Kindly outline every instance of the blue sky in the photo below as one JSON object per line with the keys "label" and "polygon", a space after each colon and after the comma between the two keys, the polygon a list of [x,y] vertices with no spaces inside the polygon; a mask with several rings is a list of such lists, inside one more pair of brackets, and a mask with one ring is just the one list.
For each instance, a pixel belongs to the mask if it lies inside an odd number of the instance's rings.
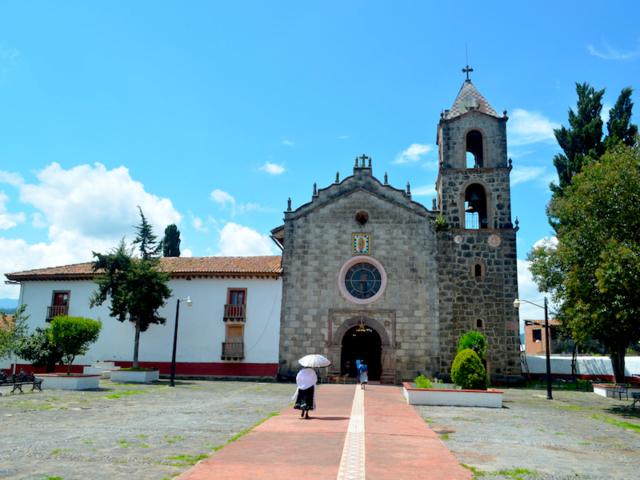
{"label": "blue sky", "polygon": [[[600,2],[382,2],[174,2],[5,2],[0,5],[0,273],[92,260],[91,251],[106,251],[125,235],[132,241],[140,204],[160,235],[168,223],[177,223],[182,234],[182,248],[187,255],[242,255],[279,253],[267,235],[271,229],[281,224],[288,196],[294,208],[310,200],[314,181],[321,188],[352,173],[354,157],[363,154],[372,156],[375,177],[388,172],[390,184],[402,189],[410,180],[414,200],[430,206],[437,173],[436,128],[441,110],[450,108],[464,80],[465,44],[468,50],[472,81],[497,112],[508,111],[508,150],[514,166],[512,173],[513,213],[520,220],[519,251],[521,298],[540,299],[526,273],[525,255],[537,241],[551,233],[543,210],[550,196],[548,183],[556,177],[551,158],[559,151],[551,130],[567,122],[567,110],[576,103],[575,82],[588,82],[598,89],[605,88],[606,111],[613,105],[622,87],[637,86],[640,70],[639,5],[634,2],[613,2],[605,9]],[[0,298],[17,298],[18,288],[1,284]],[[535,308],[523,316],[541,318]]]}

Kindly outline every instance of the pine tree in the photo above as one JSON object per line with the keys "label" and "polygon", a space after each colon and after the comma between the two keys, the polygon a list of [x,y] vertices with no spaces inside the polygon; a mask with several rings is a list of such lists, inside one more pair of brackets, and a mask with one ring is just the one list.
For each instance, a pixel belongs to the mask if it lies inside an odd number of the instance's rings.
{"label": "pine tree", "polygon": [[165,235],[162,242],[163,250],[164,257],[180,257],[180,245],[181,241],[180,237],[180,233],[175,224],[171,224],[166,227],[165,231]]}
{"label": "pine tree", "polygon": [[134,245],[139,245],[138,249],[139,249],[142,260],[145,261],[157,259],[162,249],[162,245],[157,242],[157,238],[153,233],[152,226],[147,221],[140,207],[139,208],[141,219],[141,223],[136,227],[137,235],[133,242]]}
{"label": "pine tree", "polygon": [[605,147],[608,151],[622,141],[625,146],[633,146],[635,137],[638,132],[638,126],[631,123],[633,103],[631,100],[631,94],[634,90],[630,87],[623,89],[613,109],[610,110],[610,118],[607,123],[608,133],[608,137],[604,140]]}

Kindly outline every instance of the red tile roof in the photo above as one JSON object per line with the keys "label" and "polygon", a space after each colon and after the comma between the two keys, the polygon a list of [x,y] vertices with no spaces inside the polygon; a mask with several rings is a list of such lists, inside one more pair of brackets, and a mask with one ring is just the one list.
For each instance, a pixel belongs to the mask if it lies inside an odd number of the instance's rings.
{"label": "red tile roof", "polygon": [[[172,272],[172,276],[178,277],[187,276],[280,276],[282,272],[281,256],[258,256],[254,257],[165,257],[160,259],[161,270],[167,272]],[[79,264],[47,268],[4,274],[9,280],[19,282],[24,281],[47,280],[81,279],[94,277],[90,262]]]}
{"label": "red tile roof", "polygon": [[11,329],[13,325],[13,315],[11,314],[5,314],[6,322],[6,324],[3,320],[0,313],[0,329],[7,330],[7,331]]}

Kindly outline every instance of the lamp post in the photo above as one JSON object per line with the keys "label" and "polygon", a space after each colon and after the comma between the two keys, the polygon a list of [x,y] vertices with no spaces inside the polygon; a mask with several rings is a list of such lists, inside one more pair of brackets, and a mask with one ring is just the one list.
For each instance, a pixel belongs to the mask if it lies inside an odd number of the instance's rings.
{"label": "lamp post", "polygon": [[541,306],[526,300],[516,299],[514,302],[514,307],[518,309],[523,301],[524,302],[535,306],[544,309],[545,323],[545,334],[546,356],[547,390],[547,399],[552,400],[551,372],[550,355],[550,337],[549,333],[548,312],[548,308],[547,299],[545,296],[544,301],[544,306]]}
{"label": "lamp post", "polygon": [[170,381],[170,386],[174,387],[175,368],[176,360],[177,337],[178,333],[179,310],[180,302],[185,301],[187,302],[187,306],[191,307],[193,303],[189,295],[186,299],[178,299],[177,302],[176,311],[175,326],[173,346],[173,351],[171,368]]}

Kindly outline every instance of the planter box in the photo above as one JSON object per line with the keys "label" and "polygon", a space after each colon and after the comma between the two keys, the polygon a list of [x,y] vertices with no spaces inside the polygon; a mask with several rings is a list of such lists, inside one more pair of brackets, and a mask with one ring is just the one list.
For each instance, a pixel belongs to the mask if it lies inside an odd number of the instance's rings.
{"label": "planter box", "polygon": [[115,369],[111,371],[111,381],[133,383],[148,383],[160,380],[159,379],[159,370],[127,370]]}
{"label": "planter box", "polygon": [[100,374],[73,374],[69,375],[63,374],[35,374],[36,377],[43,379],[42,387],[46,389],[75,390],[84,390],[99,389]]}
{"label": "planter box", "polygon": [[404,395],[410,405],[456,406],[482,407],[493,408],[502,408],[502,402],[503,392],[498,390],[490,389],[485,391],[481,390],[441,389],[418,389],[413,387],[408,383],[404,381],[403,386]]}
{"label": "planter box", "polygon": [[[593,384],[593,392],[598,395],[605,397],[614,398],[620,398],[618,393],[614,393],[615,385],[603,384]],[[629,397],[633,392],[640,392],[640,386],[634,386],[632,387],[628,387],[628,393]],[[626,396],[623,395],[623,398],[626,399]]]}

